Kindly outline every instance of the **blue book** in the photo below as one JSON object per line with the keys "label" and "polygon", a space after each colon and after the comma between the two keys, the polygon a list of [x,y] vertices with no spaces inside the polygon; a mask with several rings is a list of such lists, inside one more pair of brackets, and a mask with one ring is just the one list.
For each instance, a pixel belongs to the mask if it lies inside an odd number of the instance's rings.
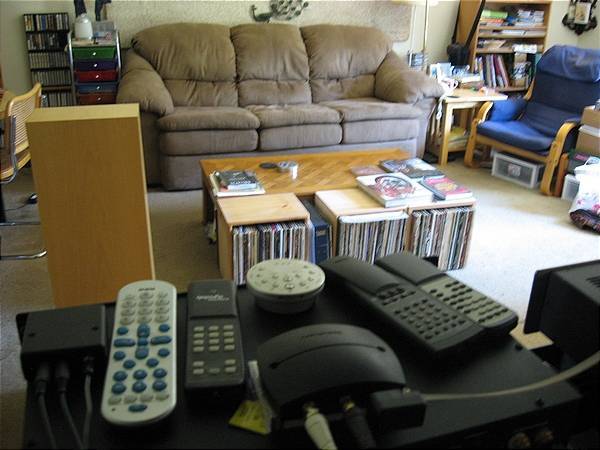
{"label": "blue book", "polygon": [[312,244],[312,262],[317,264],[331,257],[331,236],[332,230],[331,226],[318,212],[313,202],[307,199],[302,199],[301,201],[309,213],[314,230],[314,236]]}

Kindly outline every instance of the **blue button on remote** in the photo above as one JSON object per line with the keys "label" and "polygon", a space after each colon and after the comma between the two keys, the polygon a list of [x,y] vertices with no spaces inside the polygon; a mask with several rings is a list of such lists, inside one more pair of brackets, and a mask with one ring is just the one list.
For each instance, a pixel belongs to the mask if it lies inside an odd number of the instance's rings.
{"label": "blue button on remote", "polygon": [[152,368],[157,366],[159,363],[159,361],[155,358],[149,358],[146,363],[148,367]]}
{"label": "blue button on remote", "polygon": [[139,393],[143,392],[146,388],[147,386],[144,382],[140,381],[138,381],[133,384],[132,388],[134,392]]}
{"label": "blue button on remote", "polygon": [[135,371],[133,377],[139,380],[143,379],[147,376],[147,372],[144,370],[140,369]]}
{"label": "blue button on remote", "polygon": [[159,369],[154,370],[153,375],[157,378],[163,378],[167,375],[167,371],[166,370],[162,368],[157,368]]}
{"label": "blue button on remote", "polygon": [[143,404],[133,404],[128,407],[130,412],[142,412],[146,410],[147,409],[147,405]]}
{"label": "blue button on remote", "polygon": [[153,389],[156,391],[163,391],[167,386],[167,385],[164,381],[158,380],[153,383]]}
{"label": "blue button on remote", "polygon": [[124,381],[127,377],[127,373],[124,371],[118,371],[114,373],[113,378],[116,381]]}
{"label": "blue button on remote", "polygon": [[136,363],[134,360],[126,360],[123,364],[124,368],[129,369],[135,367]]}
{"label": "blue button on remote", "polygon": [[117,334],[119,335],[123,335],[127,334],[129,330],[128,329],[127,327],[122,326],[117,329]]}
{"label": "blue button on remote", "polygon": [[120,383],[115,383],[112,387],[112,392],[117,395],[121,394],[126,391],[126,387],[124,384]]}
{"label": "blue button on remote", "polygon": [[148,339],[146,338],[139,338],[137,342],[138,346],[147,346],[148,344]]}
{"label": "blue button on remote", "polygon": [[170,343],[172,339],[171,338],[171,337],[166,335],[164,336],[159,336],[151,338],[151,341],[150,341],[152,345],[158,345]]}
{"label": "blue button on remote", "polygon": [[137,336],[140,337],[148,337],[150,333],[150,329],[149,325],[145,324],[142,324],[138,327],[137,332]]}
{"label": "blue button on remote", "polygon": [[113,356],[113,358],[117,361],[123,360],[126,356],[126,354],[122,351],[116,351]]}
{"label": "blue button on remote", "polygon": [[168,332],[170,330],[170,326],[168,324],[164,323],[162,324],[160,324],[159,329],[160,332]]}
{"label": "blue button on remote", "polygon": [[161,348],[160,350],[159,348],[158,355],[161,357],[165,357],[169,356],[170,352],[169,350],[165,348]]}
{"label": "blue button on remote", "polygon": [[149,353],[149,351],[147,347],[141,347],[136,350],[135,355],[136,359],[143,359],[147,357]]}
{"label": "blue button on remote", "polygon": [[117,338],[113,343],[115,347],[130,347],[135,346],[136,342],[134,339],[128,338]]}

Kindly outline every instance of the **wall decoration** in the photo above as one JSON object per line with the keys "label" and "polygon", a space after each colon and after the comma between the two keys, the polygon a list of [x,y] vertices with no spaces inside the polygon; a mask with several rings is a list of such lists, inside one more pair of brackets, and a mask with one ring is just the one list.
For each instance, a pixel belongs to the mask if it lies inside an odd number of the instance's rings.
{"label": "wall decoration", "polygon": [[299,16],[306,7],[310,4],[306,1],[300,0],[270,0],[270,11],[266,13],[256,14],[257,9],[256,5],[251,5],[251,14],[254,21],[261,22],[270,22],[271,19],[284,20],[289,21]]}
{"label": "wall decoration", "polygon": [[598,0],[571,0],[569,6],[567,14],[566,13],[562,20],[563,25],[574,31],[577,35],[581,35],[586,31],[596,28],[597,24],[597,19],[594,11]]}

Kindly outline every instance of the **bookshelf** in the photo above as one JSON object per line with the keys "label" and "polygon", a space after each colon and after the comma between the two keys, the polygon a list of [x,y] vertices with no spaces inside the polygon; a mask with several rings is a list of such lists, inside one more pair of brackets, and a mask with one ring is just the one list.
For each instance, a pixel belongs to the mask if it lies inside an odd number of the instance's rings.
{"label": "bookshelf", "polygon": [[[427,202],[417,206],[405,206],[393,208],[384,208],[376,201],[358,188],[340,190],[320,191],[315,194],[315,204],[319,212],[332,226],[333,243],[332,241],[333,255],[338,255],[339,218],[343,216],[351,216],[393,212],[404,212],[408,216],[406,225],[402,230],[402,250],[410,251],[423,257],[436,258],[438,267],[443,270],[451,270],[463,267],[468,253],[472,224],[473,211],[467,218],[462,212],[457,212],[458,209],[474,209],[476,202],[475,198],[444,201]],[[431,234],[436,231],[424,225],[426,221],[420,219],[423,213],[427,214],[432,211],[436,211],[439,216],[447,212],[456,215],[463,215],[461,220],[465,220],[462,239],[455,232],[458,226],[456,221],[446,223],[441,227],[437,236],[433,236],[433,240],[439,240],[439,247],[443,251],[424,251],[418,247],[418,241],[413,237]],[[456,252],[460,252],[463,256],[460,263],[454,262]]]}
{"label": "bookshelf", "polygon": [[39,81],[42,85],[42,106],[68,106],[73,104],[73,98],[71,92],[71,74],[68,54],[65,50],[69,37],[69,17],[67,12],[62,13],[28,14],[23,15],[29,66],[31,75],[32,85]]}
{"label": "bookshelf", "polygon": [[[536,45],[536,54],[541,54],[546,48],[547,33],[551,10],[551,0],[505,0],[501,1],[486,1],[485,10],[503,11],[507,8],[512,8],[543,12],[543,21],[532,26],[514,25],[506,25],[506,20],[501,24],[478,24],[469,51],[469,62],[472,69],[483,66],[487,86],[494,87],[498,92],[515,93],[527,91],[533,75],[532,69],[537,61],[535,54],[529,54],[526,60],[521,56],[515,58],[514,44]],[[465,42],[475,19],[480,5],[480,1],[468,0],[461,0],[459,12],[458,37],[459,42]],[[491,77],[487,69],[487,65],[495,67],[500,64],[505,72],[504,78],[508,78],[508,86],[504,81],[495,83],[490,81]],[[483,47],[484,41],[501,41],[505,41],[500,48]],[[527,77],[522,75],[526,67],[528,71]],[[520,78],[514,80],[513,75]]]}

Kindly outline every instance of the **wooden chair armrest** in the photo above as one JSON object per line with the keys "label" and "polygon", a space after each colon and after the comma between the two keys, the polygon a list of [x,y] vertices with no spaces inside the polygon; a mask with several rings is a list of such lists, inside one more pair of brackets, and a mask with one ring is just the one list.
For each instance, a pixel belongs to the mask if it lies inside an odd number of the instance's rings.
{"label": "wooden chair armrest", "polygon": [[478,111],[476,116],[474,120],[478,123],[477,124],[486,120],[487,120],[488,115],[491,110],[493,106],[493,102],[492,101],[488,101],[483,104]]}
{"label": "wooden chair armrest", "polygon": [[571,131],[575,128],[579,126],[579,123],[571,122],[566,122],[560,127],[555,137],[554,142],[558,145],[561,150],[567,137]]}

